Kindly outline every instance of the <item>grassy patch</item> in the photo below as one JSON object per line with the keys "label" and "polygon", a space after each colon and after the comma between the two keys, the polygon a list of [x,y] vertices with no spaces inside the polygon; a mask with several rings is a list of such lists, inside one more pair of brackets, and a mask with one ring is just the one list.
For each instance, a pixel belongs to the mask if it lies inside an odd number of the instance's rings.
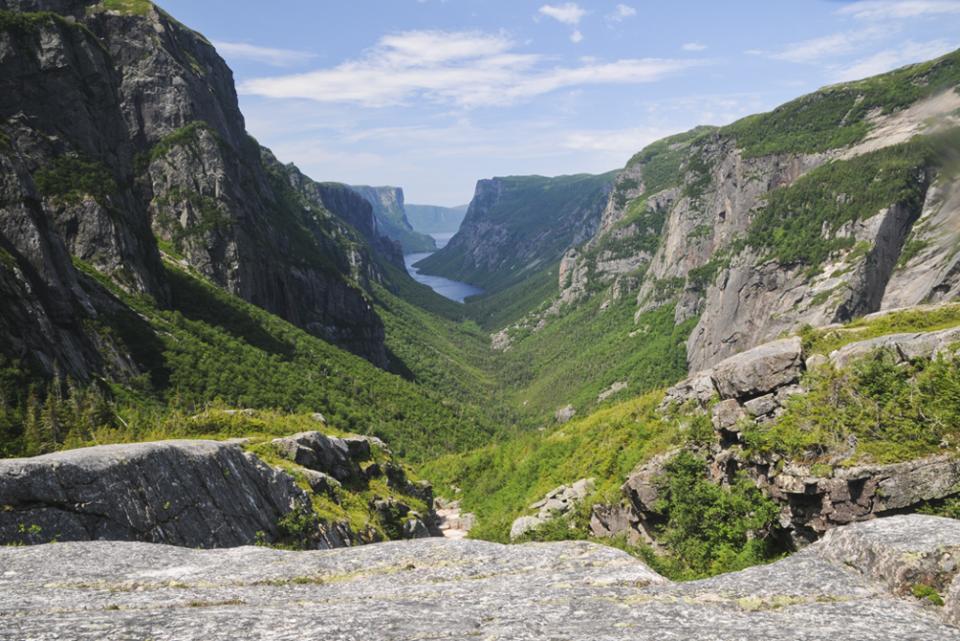
{"label": "grassy patch", "polygon": [[839,460],[844,464],[868,461],[887,463],[906,461],[942,452],[943,444],[954,449],[960,444],[960,366],[954,358],[930,360],[922,359],[902,366],[887,352],[881,350],[846,369],[821,368],[806,374],[803,385],[810,390],[807,394],[791,397],[786,404],[786,412],[771,425],[750,424],[744,433],[748,449],[765,453],[775,452],[789,458],[810,463]]}
{"label": "grassy patch", "polygon": [[34,180],[40,194],[45,197],[59,199],[69,204],[77,203],[89,195],[103,205],[109,196],[117,191],[117,185],[109,169],[100,163],[68,154],[60,156],[36,171],[34,175]]}
{"label": "grassy patch", "polygon": [[812,153],[846,146],[862,140],[870,130],[869,115],[877,111],[888,114],[904,108],[919,100],[956,87],[960,84],[960,52],[955,52],[932,61],[910,66],[890,73],[860,81],[831,86],[783,105],[769,113],[750,116],[722,129],[722,133],[732,135],[747,156],[759,156],[778,153]]}
{"label": "grassy patch", "polygon": [[919,308],[894,312],[872,319],[862,318],[847,324],[841,329],[822,330],[807,328],[801,331],[806,353],[828,354],[850,343],[891,334],[914,332],[927,332],[951,328],[960,325],[960,304],[949,304],[930,308]]}
{"label": "grassy patch", "polygon": [[98,4],[88,8],[89,12],[107,11],[120,13],[126,15],[147,15],[154,5],[148,0],[101,0]]}

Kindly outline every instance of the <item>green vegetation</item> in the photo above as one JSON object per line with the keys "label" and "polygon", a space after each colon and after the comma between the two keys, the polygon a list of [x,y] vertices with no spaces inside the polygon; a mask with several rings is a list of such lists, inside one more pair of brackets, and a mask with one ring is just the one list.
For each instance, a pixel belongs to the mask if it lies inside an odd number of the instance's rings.
{"label": "green vegetation", "polygon": [[461,488],[463,509],[476,513],[479,521],[470,535],[476,538],[507,542],[512,521],[526,511],[529,505],[557,486],[583,478],[593,477],[598,482],[594,499],[616,500],[620,484],[637,463],[659,453],[680,442],[680,433],[661,424],[654,413],[662,393],[653,392],[601,410],[591,415],[545,431],[526,431],[506,440],[462,454],[448,455],[426,463],[419,472],[433,483],[437,494],[448,496],[451,484]]}
{"label": "green vegetation", "polygon": [[823,263],[831,253],[839,249],[853,247],[855,241],[852,236],[836,236],[837,232],[844,224],[871,217],[890,205],[900,205],[918,213],[926,191],[926,169],[937,161],[938,145],[927,139],[917,139],[911,142],[890,147],[846,161],[835,161],[811,171],[791,186],[771,192],[764,207],[753,221],[746,238],[747,244],[766,250],[767,256],[785,265],[800,264],[816,268]]}
{"label": "green vegetation", "polygon": [[685,342],[696,323],[696,318],[675,326],[673,306],[668,306],[643,314],[634,322],[635,300],[627,296],[601,312],[601,300],[596,298],[580,305],[561,317],[552,319],[544,328],[534,333],[516,336],[513,347],[501,356],[504,384],[515,392],[516,403],[538,416],[552,415],[558,408],[571,404],[581,413],[596,405],[598,394],[616,382],[627,382],[631,394],[641,394],[651,389],[674,383],[686,374]]}
{"label": "green vegetation", "polygon": [[701,126],[684,133],[662,139],[649,145],[633,157],[627,164],[627,169],[637,164],[643,164],[643,178],[644,194],[653,195],[672,186],[678,186],[681,175],[681,166],[688,153],[689,146],[698,139],[714,132],[715,128],[707,126]]}
{"label": "green vegetation", "polygon": [[960,304],[948,304],[926,308],[920,307],[903,311],[897,311],[873,318],[861,318],[851,322],[838,329],[818,330],[808,327],[802,329],[801,334],[804,344],[804,349],[807,354],[817,353],[825,355],[850,343],[886,335],[899,333],[935,331],[960,326]]}
{"label": "green vegetation", "polygon": [[722,129],[721,133],[733,136],[748,157],[780,153],[813,153],[850,145],[863,139],[870,130],[869,116],[876,111],[886,114],[902,109],[919,100],[960,86],[960,52],[955,52],[935,60],[911,66],[886,74],[860,81],[831,86],[788,103],[768,113],[750,116]]}
{"label": "green vegetation", "polygon": [[[113,387],[109,403],[114,419],[101,426],[97,420],[84,423],[77,431],[92,433],[124,423],[122,432],[137,440],[164,428],[170,433],[182,432],[181,417],[218,400],[232,407],[270,408],[286,412],[322,412],[333,426],[351,432],[373,434],[396,446],[398,452],[414,461],[483,444],[495,431],[493,420],[477,406],[464,406],[441,390],[430,390],[381,370],[205,282],[172,268],[167,273],[173,300],[171,309],[160,309],[149,297],[129,295],[91,269],[78,261],[77,265],[130,308],[102,316],[95,326],[105,340],[120,343],[148,372],[146,377]],[[3,380],[9,380],[8,405],[27,406],[27,394],[15,384],[23,378],[8,363]],[[8,453],[24,451],[24,434],[14,426],[10,441],[4,443]],[[57,432],[65,437],[70,426]],[[98,287],[90,280],[85,287]]]}
{"label": "green vegetation", "polygon": [[[424,466],[422,473],[433,482],[438,493],[445,494],[450,486],[462,487],[462,508],[476,513],[478,520],[471,537],[508,542],[510,525],[515,518],[529,512],[528,506],[557,486],[581,478],[596,478],[596,491],[568,518],[558,518],[526,536],[528,541],[587,539],[591,504],[619,502],[620,484],[638,462],[690,442],[700,442],[712,429],[707,415],[682,413],[668,419],[655,412],[663,393],[657,391],[601,410],[585,418],[543,431],[522,433],[506,441],[463,454],[445,456]],[[704,460],[684,452],[668,464],[659,484],[664,525],[658,536],[669,552],[659,556],[647,547],[627,545],[624,541],[597,539],[598,543],[613,544],[637,555],[671,578],[690,579],[730,571],[773,559],[784,552],[771,535],[779,509],[750,482],[743,479],[724,489],[708,481]]]}
{"label": "green vegetation", "polygon": [[67,154],[58,157],[35,172],[34,179],[39,193],[45,197],[58,199],[68,204],[74,204],[91,195],[99,204],[106,204],[108,197],[117,191],[117,185],[109,169],[100,163],[86,160],[76,156]]}
{"label": "green vegetation", "polygon": [[88,8],[88,12],[97,12],[102,11],[117,12],[126,15],[145,15],[152,9],[153,3],[148,0],[101,0],[99,3]]}
{"label": "green vegetation", "polygon": [[36,33],[40,27],[53,23],[64,24],[68,23],[63,17],[53,12],[46,11],[32,12],[20,11],[0,10],[0,30],[23,34],[30,33]]}
{"label": "green vegetation", "polygon": [[942,597],[936,589],[926,584],[920,583],[912,585],[911,589],[911,593],[915,598],[928,601],[934,605],[940,607],[944,606],[945,603]]}
{"label": "green vegetation", "polygon": [[772,424],[760,427],[752,423],[745,427],[744,436],[748,449],[760,452],[775,452],[790,458],[813,463],[841,455],[843,464],[871,461],[882,463],[899,462],[939,453],[944,443],[953,447],[960,443],[960,363],[954,358],[922,359],[902,365],[886,350],[878,350],[875,355],[842,370],[825,367],[806,373],[803,383],[810,393],[793,397],[786,404],[786,413]]}
{"label": "green vegetation", "polygon": [[780,511],[778,504],[764,496],[754,483],[744,476],[738,478],[728,487],[722,487],[708,479],[705,460],[684,449],[667,464],[658,484],[659,497],[656,508],[667,520],[657,536],[672,554],[659,565],[672,577],[690,579],[738,570],[774,559],[785,551],[772,534]]}
{"label": "green vegetation", "polygon": [[496,292],[468,298],[465,310],[467,315],[485,329],[496,330],[507,326],[533,311],[545,309],[559,295],[558,280],[558,264],[554,263],[519,282]]}
{"label": "green vegetation", "polygon": [[146,170],[149,164],[163,158],[174,149],[178,147],[185,147],[192,148],[198,145],[203,134],[209,134],[222,147],[226,145],[219,136],[207,123],[201,121],[194,121],[181,128],[170,133],[153,146],[146,155],[137,159],[138,168],[141,172]]}

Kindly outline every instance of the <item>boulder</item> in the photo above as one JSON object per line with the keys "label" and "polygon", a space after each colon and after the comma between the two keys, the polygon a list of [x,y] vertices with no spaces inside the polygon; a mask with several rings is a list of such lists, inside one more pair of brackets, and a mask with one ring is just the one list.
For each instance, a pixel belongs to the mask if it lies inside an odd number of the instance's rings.
{"label": "boulder", "polygon": [[722,398],[751,398],[769,393],[784,385],[796,382],[799,378],[803,368],[802,343],[800,337],[791,337],[764,344],[724,360],[714,367],[712,377]]}
{"label": "boulder", "polygon": [[[346,440],[327,436],[318,431],[300,433],[287,437],[275,439],[271,442],[281,456],[303,467],[330,475],[341,483],[363,480],[363,473],[357,462],[351,455],[351,445]],[[354,443],[353,448],[359,447]]]}
{"label": "boulder", "polygon": [[575,408],[571,405],[569,405],[564,407],[557,410],[555,414],[555,419],[558,423],[563,424],[568,422],[575,416],[576,412]]}
{"label": "boulder", "polygon": [[310,501],[289,475],[271,468],[236,445],[210,441],[167,441],[163,442],[92,447],[25,459],[0,459],[0,544],[103,539],[157,542],[184,546],[212,548],[254,544],[260,532],[271,541],[278,535],[277,521],[297,505],[307,505]]}
{"label": "boulder", "polygon": [[538,510],[537,516],[522,516],[515,520],[511,529],[511,540],[516,539],[554,519],[565,517],[591,493],[595,487],[595,479],[581,479],[572,484],[560,486],[549,492],[540,500],[532,504],[529,509]]}
{"label": "boulder", "polygon": [[942,353],[948,352],[951,345],[960,341],[960,328],[952,328],[941,331],[931,332],[893,334],[851,343],[831,353],[829,357],[831,363],[838,368],[843,368],[860,359],[865,358],[882,349],[887,350],[899,361],[906,361],[922,358],[932,358]]}

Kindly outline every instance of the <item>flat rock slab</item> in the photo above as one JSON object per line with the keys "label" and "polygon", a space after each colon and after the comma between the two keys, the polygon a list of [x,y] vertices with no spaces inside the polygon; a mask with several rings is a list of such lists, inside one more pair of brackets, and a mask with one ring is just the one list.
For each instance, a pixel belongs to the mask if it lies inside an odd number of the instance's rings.
{"label": "flat rock slab", "polygon": [[508,640],[635,641],[639,640],[758,641],[869,640],[960,641],[960,630],[943,624],[940,609],[910,597],[898,598],[866,567],[859,570],[848,563],[856,554],[857,529],[869,526],[862,540],[871,547],[884,546],[886,528],[892,532],[886,563],[897,554],[916,555],[918,547],[952,545],[960,533],[960,522],[930,517],[896,517],[850,527],[843,553],[827,559],[818,543],[784,561],[700,582],[672,584],[623,552],[582,541],[506,546],[479,541],[419,540],[326,551],[288,552],[253,547],[199,550],[145,543],[89,542],[0,549],[0,640],[76,639],[158,641],[262,639],[267,640]]}

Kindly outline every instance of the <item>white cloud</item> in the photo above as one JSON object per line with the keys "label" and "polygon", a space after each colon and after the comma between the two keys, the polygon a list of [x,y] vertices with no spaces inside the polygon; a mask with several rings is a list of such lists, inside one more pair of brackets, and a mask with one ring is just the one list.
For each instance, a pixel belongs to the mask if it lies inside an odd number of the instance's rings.
{"label": "white cloud", "polygon": [[707,46],[701,43],[697,42],[690,42],[682,45],[682,50],[690,52],[698,52],[707,49]]}
{"label": "white cloud", "polygon": [[575,3],[566,3],[561,5],[544,5],[540,7],[539,13],[554,19],[562,23],[576,26],[588,12]]}
{"label": "white cloud", "polygon": [[653,82],[703,63],[695,60],[659,59],[623,59],[610,62],[590,62],[571,67],[548,67],[543,56],[515,52],[515,44],[502,34],[492,35],[473,32],[412,31],[385,36],[361,58],[344,62],[337,66],[306,73],[253,79],[240,84],[240,91],[245,94],[277,98],[299,98],[328,103],[353,103],[371,107],[380,107],[403,104],[415,98],[465,107],[508,105],[559,90],[587,85],[621,85]]}
{"label": "white cloud", "polygon": [[677,132],[671,129],[649,128],[630,128],[618,130],[588,130],[568,132],[561,143],[563,148],[579,151],[596,151],[617,154],[625,158],[633,154],[655,141]]}
{"label": "white cloud", "polygon": [[902,66],[935,58],[950,52],[957,48],[957,42],[950,42],[943,40],[931,41],[933,42],[920,43],[909,41],[900,45],[895,49],[888,49],[855,61],[847,65],[832,68],[832,75],[836,81],[856,80],[887,72]]}
{"label": "white cloud", "polygon": [[634,7],[624,4],[618,4],[612,13],[607,16],[607,20],[611,22],[622,22],[622,21],[637,15],[637,11]]}
{"label": "white cloud", "polygon": [[271,48],[244,43],[221,41],[214,41],[213,44],[220,54],[227,58],[249,60],[279,67],[290,66],[306,62],[316,57],[313,53],[301,51]]}
{"label": "white cloud", "polygon": [[585,38],[580,30],[575,30],[570,37],[571,41],[576,44],[581,42]]}
{"label": "white cloud", "polygon": [[820,37],[788,44],[782,50],[768,54],[771,58],[798,63],[811,63],[837,56],[853,53],[866,44],[877,40],[889,35],[891,31],[878,27],[872,27],[859,30],[836,33]]}
{"label": "white cloud", "polygon": [[840,9],[838,13],[852,16],[857,19],[876,20],[902,19],[925,16],[948,14],[960,14],[960,1],[956,0],[862,0]]}

